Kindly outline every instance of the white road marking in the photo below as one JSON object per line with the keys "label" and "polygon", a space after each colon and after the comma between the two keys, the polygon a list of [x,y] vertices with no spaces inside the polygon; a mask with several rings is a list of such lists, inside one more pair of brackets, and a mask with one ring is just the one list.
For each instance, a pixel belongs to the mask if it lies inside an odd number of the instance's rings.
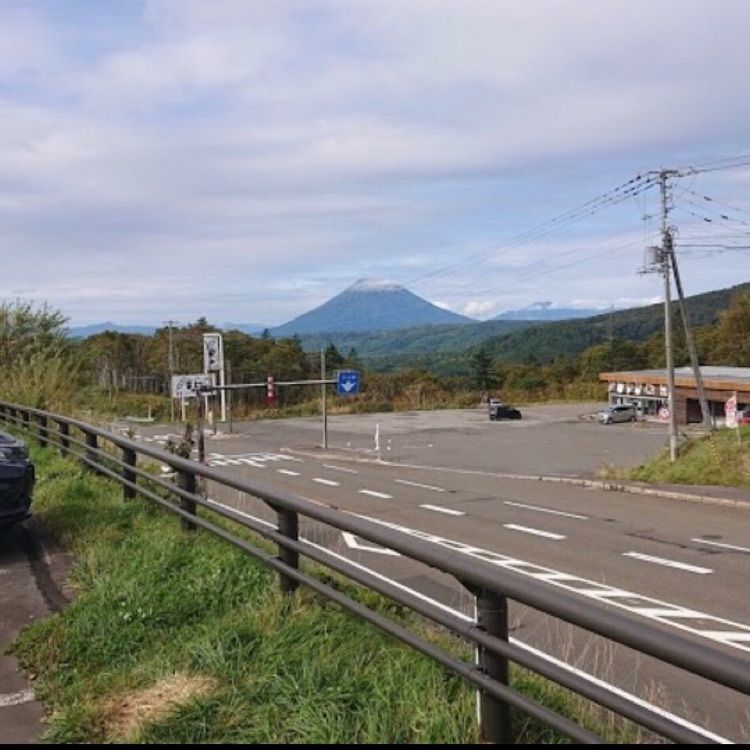
{"label": "white road marking", "polygon": [[423,504],[418,507],[422,507],[421,508],[454,516],[464,516],[466,512],[459,511],[441,506],[437,506],[428,504]]}
{"label": "white road marking", "polygon": [[623,554],[623,556],[665,566],[679,569],[698,574],[704,575],[713,573],[712,569],[692,565],[680,562],[639,553],[632,551]]}
{"label": "white road marking", "polygon": [[240,458],[236,460],[243,464],[252,466],[256,468],[265,468],[264,464],[258,462],[252,459],[248,458]]}
{"label": "white road marking", "polygon": [[348,468],[332,465],[323,464],[323,467],[326,468],[337,471],[352,474],[357,474],[359,473],[355,470]]}
{"label": "white road marking", "polygon": [[311,480],[313,481],[322,484],[330,486],[339,486],[339,482],[322,478],[318,478],[316,477]]}
{"label": "white road marking", "polygon": [[567,536],[554,533],[514,524],[504,524],[503,526],[508,529],[515,530],[534,535],[555,540],[564,540]]}
{"label": "white road marking", "polygon": [[355,535],[348,532],[342,532],[342,536],[348,547],[355,549],[388,556],[400,556],[400,553],[390,549],[379,546],[366,545],[360,543]]}
{"label": "white road marking", "polygon": [[293,471],[284,469],[277,469],[277,472],[285,475],[292,476],[300,476],[300,473],[298,472]]}
{"label": "white road marking", "polygon": [[209,466],[226,466],[227,462],[223,460],[213,459],[208,461]]}
{"label": "white road marking", "polygon": [[[694,610],[595,581],[563,573],[556,570],[453,540],[389,522],[362,514],[354,515],[385,527],[393,529],[440,546],[547,583],[583,596],[713,641],[719,642],[743,651],[750,652],[750,626],[703,612],[700,620],[701,625],[689,624],[694,617]],[[704,627],[709,622],[713,627]]]}
{"label": "white road marking", "polygon": [[25,689],[16,693],[6,694],[0,694],[0,708],[14,706],[30,702],[36,699],[33,689]]}
{"label": "white road marking", "polygon": [[446,490],[440,487],[413,482],[408,480],[396,479],[395,482],[401,484],[420,488],[438,492],[445,492]]}
{"label": "white road marking", "polygon": [[[706,739],[723,744],[732,744],[728,739],[707,730],[677,715],[671,713],[639,697],[627,692],[567,663],[511,637],[510,642],[516,646],[540,657],[594,684],[607,689],[632,703],[646,708],[690,730],[703,735]],[[300,536],[300,542],[311,547],[362,571],[444,611],[449,613],[466,622],[473,623],[475,619],[447,605],[359,563],[309,540]],[[237,514],[251,519],[270,528],[277,528],[275,525],[259,518],[209,499],[208,502],[230,509]],[[357,514],[362,518],[394,528],[398,528],[407,533],[412,530],[386,523],[382,523],[371,517]],[[611,589],[608,593],[612,596],[631,597],[635,595],[623,590]],[[617,607],[622,605],[613,602]]]}
{"label": "white road marking", "polygon": [[359,489],[359,493],[383,499],[392,499],[392,496],[388,494],[369,490],[365,489]]}
{"label": "white road marking", "polygon": [[694,538],[690,541],[697,542],[703,544],[715,546],[732,550],[750,553],[750,548],[729,544],[716,542],[698,538]]}
{"label": "white road marking", "polygon": [[545,508],[537,506],[520,503],[509,501],[504,501],[504,504],[511,506],[557,515],[582,520],[588,520],[588,516],[565,512]]}

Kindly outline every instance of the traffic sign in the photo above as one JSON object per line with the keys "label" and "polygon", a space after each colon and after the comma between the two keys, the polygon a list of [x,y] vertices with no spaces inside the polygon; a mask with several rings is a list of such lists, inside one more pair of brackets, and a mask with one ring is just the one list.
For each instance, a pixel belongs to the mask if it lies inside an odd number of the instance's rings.
{"label": "traffic sign", "polygon": [[659,410],[658,414],[660,419],[665,421],[669,419],[670,417],[670,412],[668,408],[666,407],[661,407]]}
{"label": "traffic sign", "polygon": [[173,398],[192,398],[197,396],[199,392],[204,392],[214,388],[214,378],[213,374],[195,374],[191,375],[176,375],[172,376],[171,390]]}
{"label": "traffic sign", "polygon": [[359,379],[360,375],[359,371],[347,370],[337,372],[337,395],[356,395],[359,391]]}
{"label": "traffic sign", "polygon": [[217,333],[204,333],[203,338],[204,372],[208,373],[221,371],[223,368],[223,343],[221,334]]}

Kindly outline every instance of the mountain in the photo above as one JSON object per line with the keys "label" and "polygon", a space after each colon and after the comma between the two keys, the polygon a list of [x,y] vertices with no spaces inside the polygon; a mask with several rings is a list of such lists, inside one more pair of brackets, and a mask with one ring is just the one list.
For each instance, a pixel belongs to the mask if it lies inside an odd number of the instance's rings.
{"label": "mountain", "polygon": [[469,318],[438,307],[398,285],[375,279],[361,279],[342,292],[318,307],[270,331],[273,336],[278,337],[299,334],[334,332],[341,333],[358,331],[391,330],[414,326],[467,323],[474,322]]}
{"label": "mountain", "polygon": [[[576,356],[592,345],[603,343],[612,336],[641,343],[654,334],[664,330],[664,307],[662,302],[649,306],[627,309],[583,319],[544,323],[516,332],[488,339],[484,344],[492,356],[503,361],[522,362],[550,362],[556,358]],[[692,326],[696,327],[715,323],[720,312],[728,308],[732,294],[750,289],[750,282],[732,287],[692,296],[686,300]],[[674,327],[677,336],[681,336],[681,325],[678,306],[674,303]]]}
{"label": "mountain", "polygon": [[156,330],[156,326],[121,325],[110,322],[104,322],[83,326],[68,328],[68,335],[72,338],[86,338],[106,331],[110,331],[119,333],[138,334],[149,336],[153,335]]}
{"label": "mountain", "polygon": [[537,302],[523,309],[505,311],[494,317],[493,320],[512,320],[535,321],[554,321],[581,318],[585,318],[601,314],[603,311],[599,309],[591,309],[554,307],[552,302]]}
{"label": "mountain", "polygon": [[223,331],[237,330],[247,334],[255,336],[262,333],[265,330],[270,327],[265,325],[244,323],[225,322],[221,327]]}

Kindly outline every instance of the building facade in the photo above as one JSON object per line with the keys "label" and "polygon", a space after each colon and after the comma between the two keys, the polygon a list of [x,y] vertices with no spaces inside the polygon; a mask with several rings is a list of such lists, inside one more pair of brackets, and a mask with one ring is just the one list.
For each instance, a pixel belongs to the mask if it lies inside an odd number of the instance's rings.
{"label": "building facade", "polygon": [[[598,379],[608,384],[609,404],[632,403],[645,415],[659,415],[660,410],[667,408],[668,390],[666,369],[654,370],[626,371],[601,373]],[[701,371],[711,414],[717,424],[723,423],[725,414],[725,402],[736,394],[738,409],[750,408],[750,368],[702,366]],[[692,367],[675,368],[675,409],[678,423],[685,424],[703,421]]]}

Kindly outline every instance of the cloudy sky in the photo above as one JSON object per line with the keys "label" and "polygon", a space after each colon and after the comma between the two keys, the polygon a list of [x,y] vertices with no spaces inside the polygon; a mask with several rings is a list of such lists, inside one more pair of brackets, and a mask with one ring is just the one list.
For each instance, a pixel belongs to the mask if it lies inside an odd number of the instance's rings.
{"label": "cloudy sky", "polygon": [[[534,229],[649,169],[705,163],[750,152],[750,3],[743,0],[583,0],[211,0],[0,0],[0,297],[50,301],[78,324],[100,321],[159,324],[170,317],[185,322],[204,315],[214,322],[281,323],[319,304],[362,276],[390,279],[443,306],[481,318],[544,300],[560,306],[607,307],[654,301],[662,294],[658,276],[638,274],[645,246],[658,238],[658,191],[653,189],[572,223],[559,222]],[[750,245],[750,169],[729,169],[685,177],[675,183],[673,220],[685,245],[682,272],[690,293],[750,280],[750,252],[695,247],[707,242]]]}

